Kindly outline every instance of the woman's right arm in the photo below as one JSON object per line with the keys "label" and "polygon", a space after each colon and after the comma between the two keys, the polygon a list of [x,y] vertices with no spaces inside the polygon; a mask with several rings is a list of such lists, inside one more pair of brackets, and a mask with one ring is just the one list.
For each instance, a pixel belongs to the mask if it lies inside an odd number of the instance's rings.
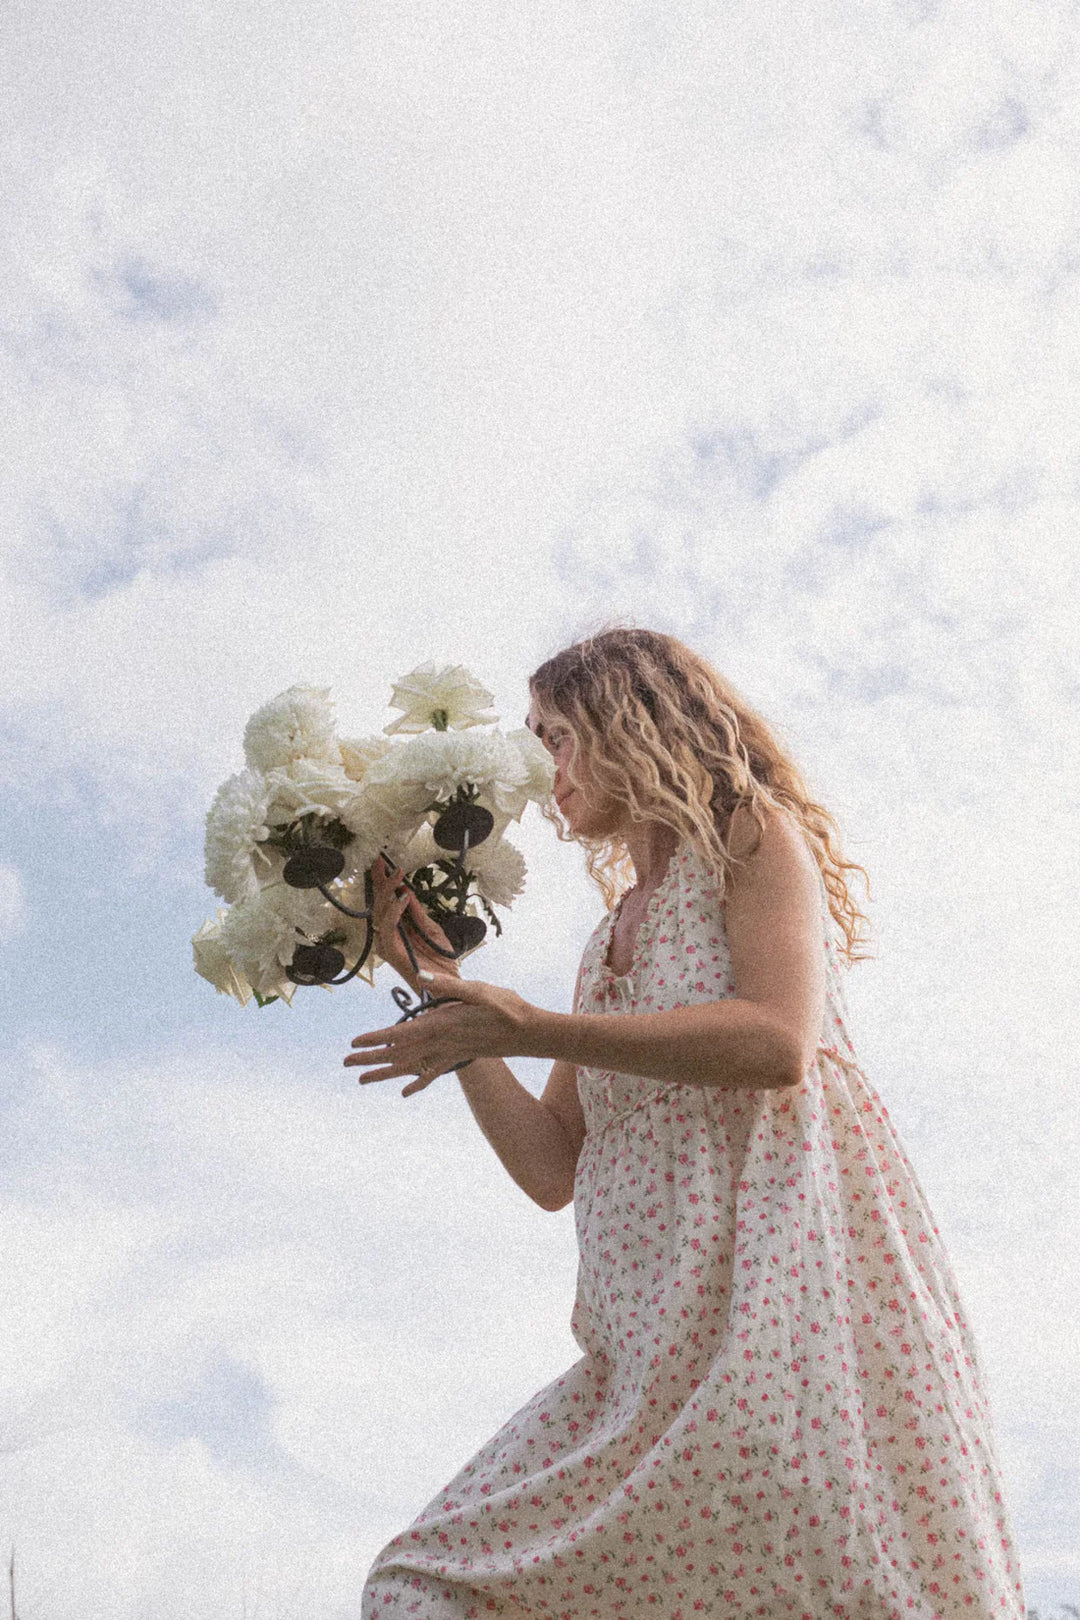
{"label": "woman's right arm", "polygon": [[[575,1066],[562,1060],[554,1062],[541,1099],[524,1087],[501,1058],[476,1058],[458,1076],[473,1116],[511,1177],[540,1207],[555,1212],[572,1202],[577,1159],[586,1132],[577,1090]],[[444,945],[449,943],[409,892],[394,893],[403,873],[380,862],[372,869],[378,952],[416,992],[420,990],[396,927],[407,911],[418,925]],[[414,934],[414,947],[420,967],[456,975],[457,967],[429,952]]]}
{"label": "woman's right arm", "polygon": [[511,1178],[543,1209],[556,1212],[572,1202],[577,1161],[586,1130],[577,1091],[575,1066],[559,1060],[553,1066],[541,1098],[536,1097],[522,1085],[501,1058],[477,1058],[457,1076],[474,1117]]}

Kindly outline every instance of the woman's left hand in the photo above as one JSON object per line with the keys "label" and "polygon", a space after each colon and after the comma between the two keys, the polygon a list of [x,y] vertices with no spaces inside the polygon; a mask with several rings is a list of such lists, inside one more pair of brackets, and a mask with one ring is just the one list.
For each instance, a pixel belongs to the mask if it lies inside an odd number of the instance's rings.
{"label": "woman's left hand", "polygon": [[475,1058],[525,1055],[528,1027],[536,1009],[510,990],[480,982],[460,979],[452,975],[435,974],[424,981],[433,998],[451,997],[451,1001],[405,1022],[358,1036],[351,1043],[354,1050],[344,1061],[345,1066],[361,1066],[360,1084],[414,1074],[418,1078],[402,1090],[405,1097],[426,1088],[439,1075]]}

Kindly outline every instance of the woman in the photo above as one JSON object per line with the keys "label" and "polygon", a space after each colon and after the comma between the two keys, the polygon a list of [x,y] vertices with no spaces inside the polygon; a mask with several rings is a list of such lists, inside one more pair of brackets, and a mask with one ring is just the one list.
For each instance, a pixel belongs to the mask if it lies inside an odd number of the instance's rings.
{"label": "woman", "polygon": [[[577,1620],[689,1620],[690,1615],[801,1620],[1023,1615],[1023,1601],[979,1368],[947,1258],[915,1176],[847,1037],[839,959],[856,957],[862,918],[849,894],[832,819],[816,804],[765,725],[705,662],[675,639],[643,630],[612,630],[564,650],[532,676],[529,724],[555,756],[558,810],[611,906],[629,864],[636,879],[588,941],[570,1016],[541,1011],[506,989],[458,979],[434,956],[421,970],[434,993],[457,1002],[352,1043],[366,1082],[415,1074],[406,1095],[469,1058],[459,1080],[479,1124],[515,1181],[546,1210],[574,1201],[581,1262],[572,1324],[583,1357],[514,1416],[376,1562],[365,1590],[364,1615],[456,1620],[495,1613]],[[379,880],[380,951],[410,978],[392,929],[412,900]],[[502,1061],[517,1055],[554,1059],[542,1098],[533,1098]]]}

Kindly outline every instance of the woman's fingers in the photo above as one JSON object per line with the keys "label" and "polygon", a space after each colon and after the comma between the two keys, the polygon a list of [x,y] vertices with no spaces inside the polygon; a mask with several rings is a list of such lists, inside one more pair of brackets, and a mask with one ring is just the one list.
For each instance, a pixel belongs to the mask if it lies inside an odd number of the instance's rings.
{"label": "woman's fingers", "polygon": [[470,1043],[462,1031],[457,1028],[460,1018],[446,1015],[456,1013],[457,1009],[439,1008],[408,1024],[367,1032],[354,1038],[351,1052],[344,1060],[344,1066],[360,1068],[362,1072],[358,1077],[361,1084],[404,1076],[416,1076],[402,1095],[409,1095],[424,1088],[440,1075],[454,1069],[466,1059]]}
{"label": "woman's fingers", "polygon": [[421,966],[428,964],[440,970],[446,969],[454,959],[441,957],[428,946],[424,936],[449,952],[450,946],[444,933],[428,914],[406,881],[402,867],[393,865],[384,854],[372,866],[373,910],[378,954],[408,982],[413,983],[413,965],[402,934],[406,934],[414,955]]}
{"label": "woman's fingers", "polygon": [[423,1076],[419,1076],[402,1089],[401,1097],[408,1097],[430,1086],[439,1074],[426,1074]]}
{"label": "woman's fingers", "polygon": [[423,983],[442,1004],[405,1023],[366,1032],[355,1037],[343,1065],[361,1069],[361,1084],[408,1075],[415,1076],[403,1092],[404,1097],[424,1089],[437,1077],[482,1055],[508,1055],[519,1048],[504,1039],[513,1021],[513,1008],[527,1006],[511,993],[477,981],[463,980],[452,974],[425,973]]}
{"label": "woman's fingers", "polygon": [[418,1053],[412,1058],[398,1052],[393,1046],[383,1045],[354,1053],[344,1060],[345,1066],[362,1066],[363,1072],[358,1075],[358,1083],[363,1085],[412,1074],[416,1077],[402,1090],[402,1096],[407,1097],[424,1089],[443,1073],[450,1072],[455,1066],[455,1062],[429,1057],[421,1059]]}
{"label": "woman's fingers", "polygon": [[410,906],[416,903],[411,891],[403,885],[403,874],[400,868],[393,866],[381,856],[372,866],[373,900],[373,916],[378,954],[405,978],[411,973],[411,964],[399,931],[399,923]]}
{"label": "woman's fingers", "polygon": [[[381,1045],[390,1046],[394,1044],[395,1032],[399,1031],[399,1026],[395,1025],[386,1028],[362,1033],[353,1039],[350,1044],[354,1047]],[[400,1031],[403,1037],[406,1032]]]}

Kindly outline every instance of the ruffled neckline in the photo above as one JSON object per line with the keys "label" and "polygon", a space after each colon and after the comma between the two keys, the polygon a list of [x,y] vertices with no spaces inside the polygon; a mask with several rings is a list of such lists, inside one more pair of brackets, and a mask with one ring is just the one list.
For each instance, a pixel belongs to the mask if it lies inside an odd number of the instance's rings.
{"label": "ruffled neckline", "polygon": [[601,974],[612,983],[619,984],[632,980],[640,965],[643,946],[647,943],[649,931],[661,901],[685,860],[685,848],[680,844],[671,855],[664,875],[651,893],[637,930],[630,968],[625,974],[615,974],[609,966],[609,958],[614,930],[626,895],[625,893],[609,914],[602,938],[599,960]]}

